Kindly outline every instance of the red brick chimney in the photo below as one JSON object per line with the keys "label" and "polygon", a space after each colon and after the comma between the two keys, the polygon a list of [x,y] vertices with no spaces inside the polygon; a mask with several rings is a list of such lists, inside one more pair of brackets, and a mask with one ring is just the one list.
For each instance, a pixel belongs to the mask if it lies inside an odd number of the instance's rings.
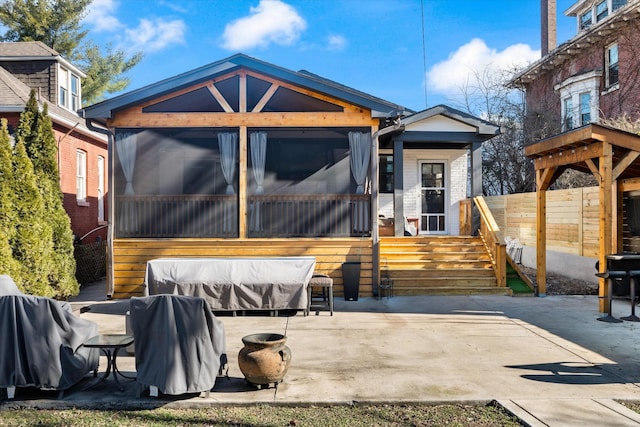
{"label": "red brick chimney", "polygon": [[543,57],[548,54],[551,50],[555,49],[557,45],[556,34],[557,34],[556,7],[556,0],[541,0],[541,56]]}

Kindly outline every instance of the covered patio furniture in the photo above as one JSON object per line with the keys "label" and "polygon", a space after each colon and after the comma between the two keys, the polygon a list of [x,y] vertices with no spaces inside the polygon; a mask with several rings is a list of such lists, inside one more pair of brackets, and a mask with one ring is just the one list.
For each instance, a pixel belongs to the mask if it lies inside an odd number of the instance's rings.
{"label": "covered patio furniture", "polygon": [[74,316],[69,304],[49,298],[25,295],[17,287],[11,277],[0,274],[0,363],[0,388],[6,389],[8,398],[13,398],[16,387],[34,387],[47,390],[58,390],[61,398],[65,390],[73,386],[89,373],[98,369],[99,353],[97,349],[91,349],[81,346],[85,341],[98,334],[98,327],[94,322]]}
{"label": "covered patio furniture", "polygon": [[214,387],[217,376],[222,374],[227,365],[225,331],[222,322],[213,315],[209,306],[203,298],[191,296],[173,295],[156,295],[145,297],[131,297],[131,326],[135,341],[135,353],[137,380],[142,389],[149,388],[150,394],[155,396],[155,391],[171,395],[190,393],[208,392]]}

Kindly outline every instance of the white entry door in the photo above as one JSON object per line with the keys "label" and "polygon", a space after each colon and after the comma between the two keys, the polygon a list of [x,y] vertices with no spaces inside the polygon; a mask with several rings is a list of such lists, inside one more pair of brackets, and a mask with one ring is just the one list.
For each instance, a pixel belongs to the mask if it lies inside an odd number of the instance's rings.
{"label": "white entry door", "polygon": [[446,166],[444,162],[420,162],[421,188],[421,206],[420,229],[420,234],[442,234],[446,233],[446,189],[445,174]]}

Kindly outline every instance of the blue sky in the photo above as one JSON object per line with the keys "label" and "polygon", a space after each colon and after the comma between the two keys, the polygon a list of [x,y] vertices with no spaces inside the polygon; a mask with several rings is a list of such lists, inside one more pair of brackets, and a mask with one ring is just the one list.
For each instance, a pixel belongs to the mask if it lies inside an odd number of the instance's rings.
{"label": "blue sky", "polygon": [[[442,103],[453,105],[460,101],[460,90],[472,70],[482,73],[488,67],[508,67],[533,61],[540,57],[540,0],[179,0],[94,0],[84,21],[90,38],[102,46],[108,44],[128,52],[143,51],[145,59],[129,73],[131,83],[127,90],[132,90],[216,61],[240,52],[292,70],[304,69],[343,84],[414,110],[419,110]],[[575,18],[566,17],[563,12],[577,0],[557,0],[559,44],[575,35]]]}

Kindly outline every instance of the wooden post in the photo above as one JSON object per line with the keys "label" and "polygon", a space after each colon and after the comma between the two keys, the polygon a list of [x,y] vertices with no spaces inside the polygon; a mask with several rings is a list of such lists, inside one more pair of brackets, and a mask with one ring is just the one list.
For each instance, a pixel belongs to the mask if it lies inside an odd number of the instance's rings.
{"label": "wooden post", "polygon": [[239,165],[238,169],[239,177],[238,206],[238,214],[239,238],[246,239],[248,227],[247,226],[248,219],[247,212],[247,199],[248,195],[247,182],[247,157],[248,133],[247,126],[239,126],[239,145],[238,149],[239,157]]}
{"label": "wooden post", "polygon": [[[607,269],[607,263],[606,256],[612,253],[612,241],[612,205],[613,201],[612,190],[612,145],[605,141],[602,145],[602,153],[599,160],[599,173],[600,177],[599,192],[600,207],[599,210],[599,272],[605,272]],[[604,279],[599,279],[599,309],[600,313],[604,313],[608,311],[609,304],[608,291],[609,281]]]}
{"label": "wooden post", "polygon": [[536,193],[536,276],[537,292],[538,296],[546,296],[546,190],[541,188],[541,179],[542,171],[536,170],[536,177],[537,184]]}

